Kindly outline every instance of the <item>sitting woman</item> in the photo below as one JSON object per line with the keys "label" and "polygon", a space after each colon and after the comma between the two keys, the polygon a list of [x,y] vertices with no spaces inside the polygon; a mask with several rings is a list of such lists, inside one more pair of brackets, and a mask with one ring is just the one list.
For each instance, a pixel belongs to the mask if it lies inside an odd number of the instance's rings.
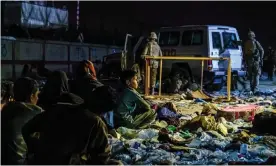
{"label": "sitting woman", "polygon": [[138,88],[137,77],[136,72],[135,72],[131,70],[127,70],[122,73],[121,80],[125,87],[121,95],[119,100],[117,109],[114,116],[115,122],[116,127],[123,126],[129,128],[145,128],[149,124],[155,120],[156,116],[156,112],[152,110],[150,105],[144,100],[136,90]]}
{"label": "sitting woman", "polygon": [[85,100],[90,100],[90,93],[96,89],[97,88],[103,86],[103,84],[99,81],[97,79],[95,70],[92,62],[88,61],[89,60],[85,60],[81,62],[80,63],[77,68],[75,74],[75,80],[71,81],[70,84],[70,88],[72,92],[73,93],[79,96]]}

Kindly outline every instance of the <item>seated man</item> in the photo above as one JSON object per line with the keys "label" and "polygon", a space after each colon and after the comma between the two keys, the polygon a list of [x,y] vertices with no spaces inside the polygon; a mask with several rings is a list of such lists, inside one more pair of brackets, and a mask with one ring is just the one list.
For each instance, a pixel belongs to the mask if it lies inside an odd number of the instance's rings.
{"label": "seated man", "polygon": [[14,98],[15,101],[9,102],[4,106],[1,112],[1,130],[2,134],[1,139],[1,164],[6,165],[20,165],[24,164],[25,156],[26,158],[27,149],[26,144],[23,138],[21,131],[22,127],[31,119],[36,115],[44,111],[40,107],[36,106],[39,90],[37,82],[31,78],[25,77],[26,78],[21,78],[16,81],[13,88]]}
{"label": "seated man", "polygon": [[126,70],[128,71],[124,71],[121,77],[121,80],[125,87],[119,100],[117,109],[115,112],[114,119],[115,117],[115,123],[117,127],[122,126],[129,128],[144,128],[149,124],[154,121],[156,117],[156,113],[152,110],[150,105],[144,100],[136,90],[138,88],[137,77],[136,72],[135,72],[131,70]]}

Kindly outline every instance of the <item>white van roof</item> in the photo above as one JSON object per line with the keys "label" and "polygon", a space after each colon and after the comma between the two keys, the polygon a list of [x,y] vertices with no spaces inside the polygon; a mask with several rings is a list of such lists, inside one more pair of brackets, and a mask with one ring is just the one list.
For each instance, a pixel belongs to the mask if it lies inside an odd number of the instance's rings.
{"label": "white van roof", "polygon": [[221,29],[236,30],[236,28],[230,26],[218,25],[183,25],[183,26],[167,27],[161,27],[161,29],[169,29],[173,28],[171,29],[182,28],[197,28],[195,27],[200,28],[198,27],[212,29],[216,29],[220,28]]}

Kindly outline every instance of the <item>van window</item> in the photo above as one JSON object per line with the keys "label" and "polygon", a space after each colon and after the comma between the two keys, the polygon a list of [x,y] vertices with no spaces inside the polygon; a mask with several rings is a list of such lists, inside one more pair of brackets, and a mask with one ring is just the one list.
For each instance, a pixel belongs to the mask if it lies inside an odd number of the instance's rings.
{"label": "van window", "polygon": [[203,31],[201,30],[191,30],[187,31],[184,31],[182,37],[182,45],[186,46],[197,45],[202,45],[203,43]]}
{"label": "van window", "polygon": [[237,39],[236,34],[234,33],[227,32],[223,32],[222,35],[223,36],[224,48],[229,49],[238,49],[238,45],[234,43],[238,40]]}
{"label": "van window", "polygon": [[160,46],[177,46],[179,44],[180,36],[180,32],[178,31],[174,31],[172,32],[160,32],[159,43]]}
{"label": "van window", "polygon": [[221,49],[222,47],[220,33],[218,32],[212,32],[212,42],[213,48],[217,49]]}

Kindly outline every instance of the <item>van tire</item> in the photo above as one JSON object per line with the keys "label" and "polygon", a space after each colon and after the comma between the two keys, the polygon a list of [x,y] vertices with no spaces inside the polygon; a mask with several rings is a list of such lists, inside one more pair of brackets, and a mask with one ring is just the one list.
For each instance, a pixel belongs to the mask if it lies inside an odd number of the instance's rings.
{"label": "van tire", "polygon": [[222,79],[224,78],[219,78],[223,80],[222,81],[221,83],[214,83],[215,79],[218,79],[218,77],[211,77],[213,78],[208,77],[212,80],[207,83],[205,81],[205,85],[204,86],[206,90],[210,92],[215,91],[220,91],[222,89],[226,82]]}
{"label": "van tire", "polygon": [[177,71],[181,71],[183,74],[189,78],[189,82],[193,83],[194,82],[194,78],[193,77],[192,72],[188,63],[173,63],[171,69],[171,74]]}

